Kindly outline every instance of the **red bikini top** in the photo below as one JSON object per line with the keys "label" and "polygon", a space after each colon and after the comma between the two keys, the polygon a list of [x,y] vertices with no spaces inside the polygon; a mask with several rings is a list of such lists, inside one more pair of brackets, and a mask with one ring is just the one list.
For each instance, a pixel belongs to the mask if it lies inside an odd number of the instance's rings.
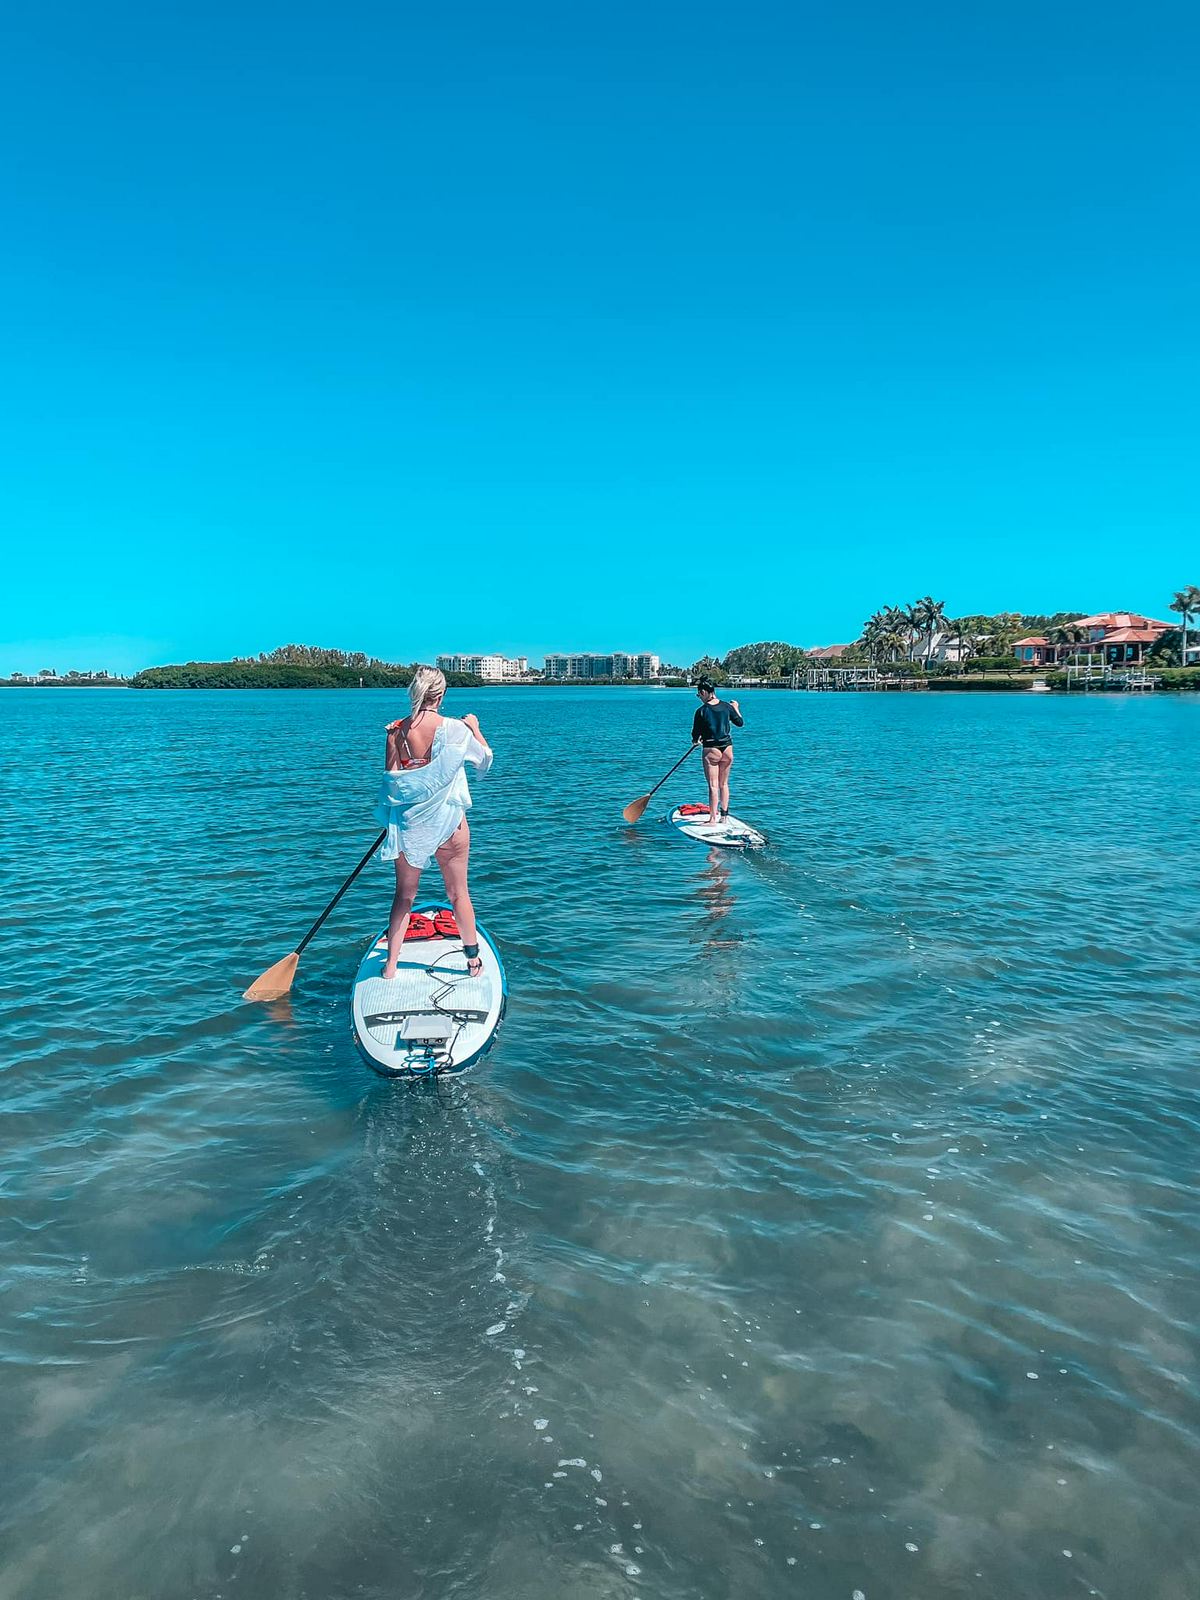
{"label": "red bikini top", "polygon": [[387,725],[386,729],[388,733],[397,733],[406,755],[400,757],[400,767],[405,770],[423,767],[429,764],[430,757],[420,758],[413,757],[406,736],[402,730],[402,718]]}

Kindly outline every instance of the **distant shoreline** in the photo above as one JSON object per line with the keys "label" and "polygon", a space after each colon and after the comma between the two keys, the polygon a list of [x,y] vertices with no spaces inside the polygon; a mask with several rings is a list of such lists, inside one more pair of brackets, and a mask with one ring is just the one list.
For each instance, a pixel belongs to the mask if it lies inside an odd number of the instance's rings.
{"label": "distant shoreline", "polygon": [[31,688],[59,688],[70,689],[87,688],[100,689],[127,688],[131,686],[131,679],[113,677],[101,678],[55,679],[4,679],[0,678],[0,688],[26,689]]}
{"label": "distant shoreline", "polygon": [[[0,679],[0,689],[127,689],[187,692],[329,690],[355,692],[407,689],[407,683],[354,683],[331,681],[315,673],[310,681],[232,683],[217,681],[202,683],[140,682],[135,679],[24,680]],[[853,689],[793,690],[787,680],[749,685],[720,685],[718,691],[725,694],[790,693],[920,693],[1008,693],[1024,695],[1035,691],[1033,676],[990,673],[911,679],[875,689]],[[685,680],[597,680],[491,681],[481,680],[450,685],[458,690],[489,691],[512,689],[529,690],[552,690],[622,688],[648,691],[692,688]],[[1200,669],[1190,668],[1185,676],[1181,669],[1162,669],[1155,693],[1200,692]],[[1047,681],[1055,675],[1049,672],[1041,676],[1046,689],[1057,695],[1132,693],[1121,685],[1098,685],[1068,691],[1064,683]]]}

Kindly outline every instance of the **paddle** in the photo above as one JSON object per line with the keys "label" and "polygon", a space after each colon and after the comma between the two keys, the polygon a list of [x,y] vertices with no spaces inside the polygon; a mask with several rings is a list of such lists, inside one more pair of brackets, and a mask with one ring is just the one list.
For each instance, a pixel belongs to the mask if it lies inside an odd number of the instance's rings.
{"label": "paddle", "polygon": [[385,830],[381,832],[293,951],[264,971],[244,993],[243,998],[249,1001],[267,1001],[281,998],[290,991],[302,952],[386,837]]}
{"label": "paddle", "polygon": [[698,745],[692,744],[684,755],[648,793],[636,799],[624,808],[623,813],[624,820],[631,825],[638,822],[642,816],[651,798],[686,760]]}

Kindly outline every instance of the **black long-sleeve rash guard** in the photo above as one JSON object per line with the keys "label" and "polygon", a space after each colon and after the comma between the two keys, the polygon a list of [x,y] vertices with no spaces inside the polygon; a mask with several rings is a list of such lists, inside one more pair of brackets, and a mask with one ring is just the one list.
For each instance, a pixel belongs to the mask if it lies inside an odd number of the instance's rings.
{"label": "black long-sleeve rash guard", "polygon": [[744,725],[742,715],[728,703],[719,700],[714,702],[703,702],[695,713],[692,729],[693,742],[700,742],[707,746],[725,747],[731,743],[730,724],[739,728]]}

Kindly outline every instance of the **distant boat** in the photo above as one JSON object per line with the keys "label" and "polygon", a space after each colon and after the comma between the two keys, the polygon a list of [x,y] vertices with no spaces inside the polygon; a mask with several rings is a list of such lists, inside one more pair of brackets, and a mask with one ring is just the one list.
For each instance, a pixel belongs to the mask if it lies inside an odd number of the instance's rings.
{"label": "distant boat", "polygon": [[1043,679],[1036,679],[1029,685],[1029,692],[1040,693],[1047,693],[1052,692],[1051,686]]}

